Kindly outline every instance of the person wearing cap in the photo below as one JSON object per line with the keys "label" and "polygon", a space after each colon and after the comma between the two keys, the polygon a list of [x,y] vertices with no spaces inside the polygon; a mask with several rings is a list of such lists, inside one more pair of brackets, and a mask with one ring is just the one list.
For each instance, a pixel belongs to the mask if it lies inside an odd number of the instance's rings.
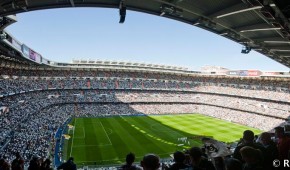
{"label": "person wearing cap", "polygon": [[67,160],[68,161],[60,165],[57,169],[58,170],[62,169],[65,170],[76,170],[77,168],[76,169],[76,165],[73,161],[74,159],[75,158],[71,157]]}

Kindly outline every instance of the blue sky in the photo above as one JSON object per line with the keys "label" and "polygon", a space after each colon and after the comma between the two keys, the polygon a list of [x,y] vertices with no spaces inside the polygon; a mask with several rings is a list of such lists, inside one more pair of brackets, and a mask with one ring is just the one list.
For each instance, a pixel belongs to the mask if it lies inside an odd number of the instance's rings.
{"label": "blue sky", "polygon": [[18,14],[18,22],[8,27],[7,30],[17,39],[39,53],[44,57],[51,60],[61,62],[69,62],[73,59],[93,59],[140,62],[182,66],[188,67],[192,70],[199,70],[201,66],[210,65],[222,66],[231,69],[257,69],[267,71],[289,71],[288,68],[254,51],[247,55],[240,53],[242,46],[232,41],[220,36],[193,26],[162,17],[131,11],[127,11],[126,20],[124,24],[119,24],[119,14],[117,9],[93,8],[68,8],[64,9],[57,9],[36,11]]}

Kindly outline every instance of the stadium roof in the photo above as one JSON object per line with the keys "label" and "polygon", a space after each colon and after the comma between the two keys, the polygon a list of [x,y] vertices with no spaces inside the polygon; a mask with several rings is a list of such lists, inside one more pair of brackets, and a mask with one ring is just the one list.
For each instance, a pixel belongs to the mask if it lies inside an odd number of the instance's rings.
{"label": "stadium roof", "polygon": [[125,22],[126,13],[126,9],[148,13],[173,19],[193,25],[210,31],[235,41],[247,47],[243,52],[246,53],[251,49],[259,52],[290,68],[290,25],[289,21],[290,17],[290,0],[219,0],[215,1],[211,0],[202,0],[198,1],[186,0],[0,0],[0,16],[3,16],[0,20],[0,30],[4,28],[11,22],[12,24],[16,20],[4,16],[35,10],[66,7],[99,7],[118,8],[120,12],[120,23]]}
{"label": "stadium roof", "polygon": [[125,66],[142,67],[154,68],[167,69],[172,70],[187,71],[188,69],[189,68],[176,66],[163,65],[159,64],[155,64],[141,63],[137,62],[121,61],[113,61],[105,60],[107,61],[99,60],[83,60],[85,59],[78,60],[74,59],[73,61],[72,59],[72,64],[77,64],[84,65],[88,64],[88,65],[92,64],[99,65],[106,65]]}

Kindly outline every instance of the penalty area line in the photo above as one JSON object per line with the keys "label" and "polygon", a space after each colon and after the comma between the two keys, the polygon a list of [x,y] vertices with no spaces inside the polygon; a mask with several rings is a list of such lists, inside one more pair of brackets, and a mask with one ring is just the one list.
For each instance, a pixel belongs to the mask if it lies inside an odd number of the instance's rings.
{"label": "penalty area line", "polygon": [[112,144],[100,144],[98,145],[77,145],[73,146],[74,148],[79,147],[94,147],[101,146],[99,147],[106,146],[112,146]]}
{"label": "penalty area line", "polygon": [[99,122],[101,125],[106,135],[108,140],[109,140],[109,141],[112,146],[112,143],[103,125],[101,121],[99,119]]}

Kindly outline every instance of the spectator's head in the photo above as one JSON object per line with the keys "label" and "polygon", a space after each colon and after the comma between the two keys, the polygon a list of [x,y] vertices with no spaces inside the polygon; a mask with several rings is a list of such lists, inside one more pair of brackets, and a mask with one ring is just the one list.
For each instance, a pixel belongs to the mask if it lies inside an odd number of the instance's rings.
{"label": "spectator's head", "polygon": [[185,154],[183,152],[177,151],[173,154],[174,157],[174,161],[177,163],[183,163],[185,160]]}
{"label": "spectator's head", "polygon": [[282,138],[284,135],[284,128],[282,127],[276,127],[275,130],[275,136],[278,138]]}
{"label": "spectator's head", "polygon": [[242,168],[242,164],[238,159],[230,158],[226,160],[225,163],[226,170],[242,170],[243,166]]}
{"label": "spectator's head", "polygon": [[4,164],[5,161],[2,157],[0,160],[0,166]]}
{"label": "spectator's head", "polygon": [[75,158],[71,157],[66,161],[69,162],[73,162],[75,160],[73,159]]}
{"label": "spectator's head", "polygon": [[189,150],[189,154],[190,156],[192,161],[196,161],[200,160],[200,159],[202,156],[202,150],[198,147],[193,147]]}
{"label": "spectator's head", "polygon": [[254,135],[253,131],[249,130],[245,130],[243,134],[243,141],[246,143],[253,143],[254,141]]}
{"label": "spectator's head", "polygon": [[261,134],[260,139],[261,143],[264,145],[269,145],[271,142],[271,137],[270,133],[266,132],[265,132]]}
{"label": "spectator's head", "polygon": [[159,157],[157,155],[153,154],[148,154],[144,156],[142,161],[141,162],[141,166],[142,166],[144,170],[156,170],[158,169],[160,165],[159,161]]}
{"label": "spectator's head", "polygon": [[255,149],[251,147],[247,146],[241,148],[240,153],[242,157],[242,158],[246,163],[251,164],[257,164],[261,162],[262,160],[262,154],[260,150],[259,149]]}
{"label": "spectator's head", "polygon": [[15,155],[16,159],[17,159],[21,158],[21,156],[19,152],[16,152]]}
{"label": "spectator's head", "polygon": [[41,165],[46,169],[50,169],[51,164],[51,160],[50,159],[46,159]]}
{"label": "spectator's head", "polygon": [[135,160],[135,155],[132,153],[128,153],[130,154],[127,154],[126,158],[126,162],[128,165],[132,165]]}
{"label": "spectator's head", "polygon": [[51,164],[51,160],[50,159],[46,159],[44,162],[44,164],[49,165]]}

